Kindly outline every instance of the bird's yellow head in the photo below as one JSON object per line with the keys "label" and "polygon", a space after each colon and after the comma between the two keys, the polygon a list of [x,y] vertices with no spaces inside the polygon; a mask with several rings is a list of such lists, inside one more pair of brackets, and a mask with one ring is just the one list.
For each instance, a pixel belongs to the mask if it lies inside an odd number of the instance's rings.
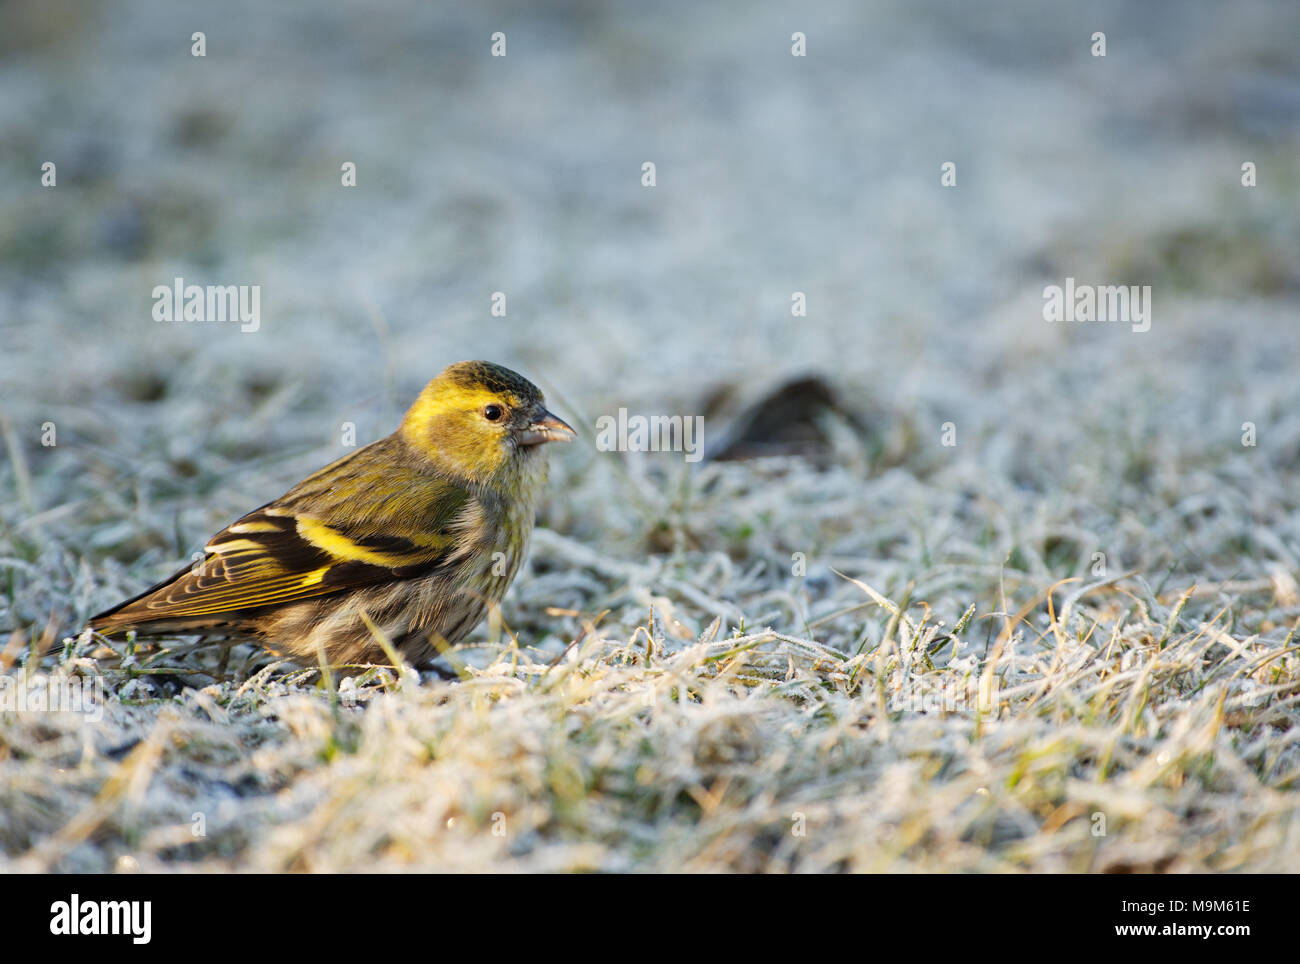
{"label": "bird's yellow head", "polygon": [[403,439],[441,467],[469,481],[484,484],[518,469],[549,441],[572,441],[576,436],[571,427],[545,409],[543,395],[529,380],[499,365],[479,360],[454,363],[428,383],[406,414],[399,431]]}

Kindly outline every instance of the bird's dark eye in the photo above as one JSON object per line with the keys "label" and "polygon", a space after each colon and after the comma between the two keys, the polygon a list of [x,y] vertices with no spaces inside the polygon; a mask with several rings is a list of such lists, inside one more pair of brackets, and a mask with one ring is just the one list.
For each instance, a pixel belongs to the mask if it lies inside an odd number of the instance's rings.
{"label": "bird's dark eye", "polygon": [[504,411],[500,405],[490,404],[483,409],[483,415],[488,421],[495,422],[500,420],[504,416]]}

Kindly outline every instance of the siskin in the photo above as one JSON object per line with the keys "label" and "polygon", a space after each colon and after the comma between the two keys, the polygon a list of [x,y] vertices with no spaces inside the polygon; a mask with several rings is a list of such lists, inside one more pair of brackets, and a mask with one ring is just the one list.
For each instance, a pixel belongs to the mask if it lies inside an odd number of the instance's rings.
{"label": "siskin", "polygon": [[391,641],[408,662],[419,666],[467,635],[504,594],[524,557],[546,471],[544,443],[575,439],[572,428],[545,409],[543,396],[531,382],[506,368],[486,362],[462,362],[450,366],[426,386],[395,432],[319,470],[273,501],[239,519],[207,542],[204,560],[90,620],[90,628],[106,635],[134,630],[141,634],[220,633],[253,636],[279,655],[314,662],[321,652],[332,665],[387,661],[371,625]]}

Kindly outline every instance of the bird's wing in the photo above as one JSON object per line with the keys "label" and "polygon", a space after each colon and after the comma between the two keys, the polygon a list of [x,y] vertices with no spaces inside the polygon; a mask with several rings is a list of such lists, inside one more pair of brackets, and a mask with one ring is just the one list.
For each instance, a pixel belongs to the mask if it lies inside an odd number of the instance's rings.
{"label": "bird's wing", "polygon": [[[390,483],[355,492],[345,485],[320,485],[329,481],[319,473],[309,480],[321,488],[305,493],[301,485],[280,499],[244,516],[207,542],[204,560],[91,620],[91,626],[105,631],[163,621],[218,617],[262,606],[282,604],[362,586],[419,575],[445,564],[464,550],[468,521],[477,514],[469,491],[447,480],[418,479],[418,494]],[[353,511],[339,511],[342,504],[350,504]]]}

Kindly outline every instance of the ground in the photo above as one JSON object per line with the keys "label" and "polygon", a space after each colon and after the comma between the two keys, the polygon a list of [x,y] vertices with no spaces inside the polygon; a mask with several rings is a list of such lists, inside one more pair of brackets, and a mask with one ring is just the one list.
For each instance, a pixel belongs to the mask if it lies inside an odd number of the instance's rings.
{"label": "ground", "polygon": [[[1103,4],[1048,13],[1040,3],[730,6],[565,3],[548,14],[507,5],[347,4],[298,12],[240,0],[224,5],[50,0],[6,5],[0,30],[0,336],[0,624],[5,693],[78,679],[103,698],[92,713],[0,708],[0,866],[6,870],[1287,871],[1300,866],[1300,379],[1300,74],[1293,49],[1300,11],[1274,3]],[[453,655],[454,680],[382,667],[354,676],[277,663],[254,648],[97,641],[79,633],[87,617],[183,566],[210,534],[326,462],[391,430],[426,379],[462,357],[498,360],[535,380],[583,440],[556,452],[530,559],[499,612]],[[261,285],[259,323],[155,321],[153,290],[180,277],[188,284]],[[703,416],[704,457],[598,448],[598,419],[628,413]],[[1151,286],[1149,321],[1046,321],[1044,288],[1078,284]]]}

